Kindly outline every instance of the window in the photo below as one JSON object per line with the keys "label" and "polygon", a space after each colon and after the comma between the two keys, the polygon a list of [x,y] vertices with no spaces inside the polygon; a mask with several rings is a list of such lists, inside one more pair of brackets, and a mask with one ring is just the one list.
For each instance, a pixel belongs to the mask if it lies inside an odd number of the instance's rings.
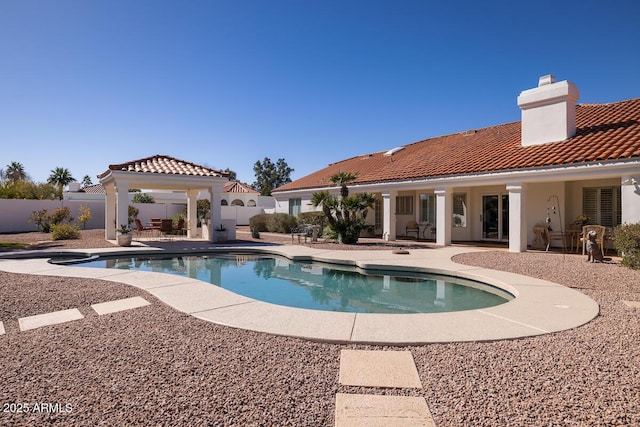
{"label": "window", "polygon": [[228,206],[228,201],[226,199],[222,199],[221,202],[221,206]]}
{"label": "window", "polygon": [[589,223],[602,225],[608,227],[614,227],[621,224],[621,196],[620,187],[599,187],[597,188],[583,188],[583,213],[590,218]]}
{"label": "window", "polygon": [[374,204],[374,229],[377,230],[382,230],[383,227],[382,222],[382,202],[380,197],[376,197]]}
{"label": "window", "polygon": [[414,209],[413,204],[413,200],[414,200],[413,196],[396,196],[396,215],[413,215]]}
{"label": "window", "polygon": [[419,197],[420,201],[419,212],[419,221],[436,225],[435,202],[435,196],[432,194],[420,194]]}
{"label": "window", "polygon": [[296,216],[301,212],[301,198],[291,198],[293,199],[289,199],[289,215]]}
{"label": "window", "polygon": [[467,227],[467,212],[466,197],[466,193],[453,193],[453,227]]}

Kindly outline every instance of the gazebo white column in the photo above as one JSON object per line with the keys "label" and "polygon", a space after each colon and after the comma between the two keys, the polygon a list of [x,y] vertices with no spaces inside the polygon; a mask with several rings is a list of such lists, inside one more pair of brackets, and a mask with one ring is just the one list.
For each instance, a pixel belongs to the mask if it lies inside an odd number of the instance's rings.
{"label": "gazebo white column", "polygon": [[451,230],[452,226],[453,204],[452,190],[451,187],[435,188],[436,204],[436,245],[447,246],[451,245]]}
{"label": "gazebo white column", "polygon": [[117,184],[116,191],[117,204],[116,207],[116,223],[115,225],[116,229],[123,225],[129,225],[128,217],[129,195],[128,193],[129,187],[128,183],[124,182],[120,182]]}
{"label": "gazebo white column", "polygon": [[210,201],[211,203],[211,230],[208,232],[210,233],[209,240],[213,242],[213,231],[221,225],[222,225],[222,215],[221,202],[222,198],[221,196],[220,189],[216,187],[210,187],[209,191],[211,195]]}
{"label": "gazebo white column", "polygon": [[189,190],[186,192],[187,196],[187,238],[192,238],[196,237],[197,223],[197,200],[199,192],[198,190]]}
{"label": "gazebo white column", "polygon": [[382,193],[383,203],[382,202],[383,210],[383,239],[390,241],[396,241],[396,218],[395,214],[396,210],[396,199],[397,191],[393,191]]}
{"label": "gazebo white column", "polygon": [[525,252],[527,249],[527,228],[526,205],[526,193],[524,184],[510,184],[505,187],[509,193],[509,252]]}
{"label": "gazebo white column", "polygon": [[104,185],[105,191],[105,239],[110,240],[115,240],[116,238],[116,190],[114,185]]}

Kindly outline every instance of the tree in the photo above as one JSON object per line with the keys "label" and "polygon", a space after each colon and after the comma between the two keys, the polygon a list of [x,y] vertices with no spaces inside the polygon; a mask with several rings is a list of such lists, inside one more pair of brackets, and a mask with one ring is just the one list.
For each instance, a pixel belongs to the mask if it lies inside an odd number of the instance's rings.
{"label": "tree", "polygon": [[146,193],[136,192],[132,199],[132,203],[155,203],[155,201],[154,197],[150,194]]}
{"label": "tree", "polygon": [[61,201],[62,199],[62,192],[64,187],[70,183],[77,180],[73,177],[68,169],[60,167],[58,167],[51,171],[51,173],[48,178],[47,182],[54,185],[58,186],[58,195]]}
{"label": "tree", "polygon": [[347,184],[353,181],[358,177],[358,173],[343,172],[341,171],[330,177],[331,182],[340,186],[340,193],[338,197],[331,194],[326,190],[314,193],[312,194],[311,204],[315,207],[321,206],[322,210],[327,218],[329,225],[337,235],[339,243],[352,244],[357,243],[361,232],[372,227],[366,222],[367,210],[372,208],[376,199],[374,194],[365,192],[350,196]]}
{"label": "tree", "polygon": [[291,181],[290,175],[294,170],[287,165],[286,161],[282,158],[278,159],[277,163],[275,164],[266,156],[262,162],[258,161],[255,163],[253,169],[257,180],[251,185],[258,190],[262,196],[267,196],[271,195],[272,190]]}
{"label": "tree", "polygon": [[228,173],[229,175],[228,177],[229,181],[236,181],[237,179],[237,174],[236,172],[231,170],[228,168],[227,168],[222,172]]}
{"label": "tree", "polygon": [[83,188],[86,187],[93,185],[91,177],[89,175],[85,175],[82,180],[81,185]]}
{"label": "tree", "polygon": [[6,178],[14,183],[20,181],[26,181],[28,177],[26,173],[23,165],[19,162],[12,161],[7,167],[5,174]]}

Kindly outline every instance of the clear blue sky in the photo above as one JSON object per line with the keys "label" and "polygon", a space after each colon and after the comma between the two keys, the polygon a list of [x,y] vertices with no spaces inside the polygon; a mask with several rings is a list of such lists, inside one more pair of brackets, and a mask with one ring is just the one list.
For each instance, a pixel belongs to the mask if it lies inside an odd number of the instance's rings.
{"label": "clear blue sky", "polygon": [[356,155],[388,149],[434,136],[519,120],[518,93],[536,86],[540,76],[548,74],[575,82],[581,93],[580,103],[609,102],[640,97],[640,4],[637,0],[530,2],[511,1],[273,0],[180,1],[146,0],[0,0],[0,168],[18,160],[35,181],[44,182],[53,168],[66,166],[77,180],[88,174],[93,180],[110,165],[161,153],[219,169],[229,168],[237,172],[239,181],[254,182],[253,164],[258,160],[285,158],[296,179],[334,162]]}

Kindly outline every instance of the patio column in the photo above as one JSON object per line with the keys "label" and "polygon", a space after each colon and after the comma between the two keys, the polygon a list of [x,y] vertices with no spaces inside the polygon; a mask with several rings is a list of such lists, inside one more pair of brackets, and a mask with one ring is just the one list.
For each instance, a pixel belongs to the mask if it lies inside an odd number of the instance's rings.
{"label": "patio column", "polygon": [[187,190],[187,216],[186,220],[187,234],[187,239],[196,238],[197,222],[197,199],[199,192],[198,190]]}
{"label": "patio column", "polygon": [[394,241],[396,240],[396,218],[395,214],[396,210],[396,201],[397,191],[391,191],[382,193],[383,203],[383,240]]}
{"label": "patio column", "polygon": [[110,240],[116,240],[116,215],[115,217],[116,209],[116,188],[112,185],[108,185],[104,187],[105,189],[105,239]]}
{"label": "patio column", "polygon": [[222,224],[221,211],[222,213],[221,204],[222,196],[217,187],[211,187],[209,190],[211,197],[210,201],[211,203],[211,226],[209,231],[210,235],[209,237],[209,241],[213,241],[213,230],[218,227]]}
{"label": "patio column", "polygon": [[527,234],[526,197],[525,185],[519,183],[517,184],[510,184],[505,187],[509,193],[509,252],[525,252],[527,249]]}
{"label": "patio column", "polygon": [[115,225],[116,229],[123,225],[128,225],[128,218],[129,194],[128,196],[129,185],[126,183],[119,183],[116,188],[117,205],[116,206],[116,221]]}
{"label": "patio column", "polygon": [[436,245],[447,246],[451,245],[451,234],[453,210],[453,206],[452,187],[444,187],[442,188],[436,188],[434,192],[436,197]]}
{"label": "patio column", "polygon": [[621,182],[621,192],[622,218],[622,224],[626,223],[631,224],[640,222],[640,176],[623,176]]}

